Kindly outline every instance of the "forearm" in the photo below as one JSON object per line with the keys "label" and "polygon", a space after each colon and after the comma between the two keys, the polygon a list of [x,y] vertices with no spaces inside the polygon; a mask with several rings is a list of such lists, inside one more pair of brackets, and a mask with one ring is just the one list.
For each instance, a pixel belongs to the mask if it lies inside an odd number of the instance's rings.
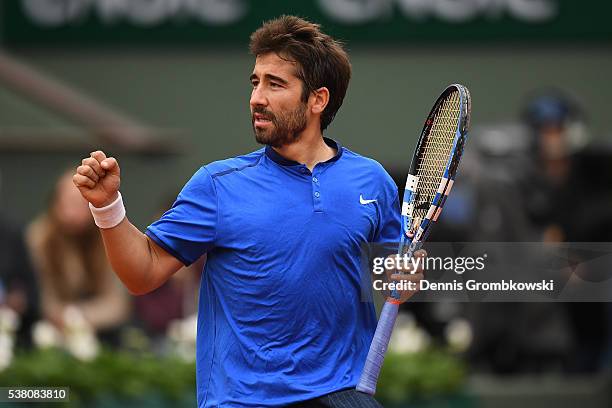
{"label": "forearm", "polygon": [[146,293],[158,287],[167,279],[158,270],[156,261],[157,255],[148,238],[126,218],[115,227],[107,229],[100,229],[108,259],[113,269],[130,293],[137,295]]}

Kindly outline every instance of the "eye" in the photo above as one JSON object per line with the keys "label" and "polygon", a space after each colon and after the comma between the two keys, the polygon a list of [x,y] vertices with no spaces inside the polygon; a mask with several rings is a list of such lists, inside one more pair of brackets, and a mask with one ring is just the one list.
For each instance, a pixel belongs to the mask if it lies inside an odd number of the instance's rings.
{"label": "eye", "polygon": [[259,82],[260,81],[255,80],[251,80],[251,84],[253,88],[257,87],[257,86]]}
{"label": "eye", "polygon": [[271,85],[272,88],[282,88],[282,85],[278,83],[272,82]]}

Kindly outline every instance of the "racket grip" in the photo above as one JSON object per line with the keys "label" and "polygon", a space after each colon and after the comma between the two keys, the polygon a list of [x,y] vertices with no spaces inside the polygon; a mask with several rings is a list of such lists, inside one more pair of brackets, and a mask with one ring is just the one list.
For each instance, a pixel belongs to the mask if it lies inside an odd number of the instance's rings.
{"label": "racket grip", "polygon": [[361,392],[371,395],[375,395],[377,381],[382,367],[389,342],[398,313],[399,308],[398,304],[386,301],[383,307],[378,323],[375,334],[368,353],[363,371],[356,389]]}

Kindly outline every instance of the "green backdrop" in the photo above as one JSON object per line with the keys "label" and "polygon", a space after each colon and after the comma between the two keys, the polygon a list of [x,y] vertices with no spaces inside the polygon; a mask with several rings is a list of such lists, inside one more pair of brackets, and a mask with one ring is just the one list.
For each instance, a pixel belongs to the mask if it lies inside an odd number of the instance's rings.
{"label": "green backdrop", "polygon": [[[473,126],[516,119],[525,93],[544,86],[561,86],[582,102],[589,116],[592,134],[597,138],[610,137],[608,99],[612,86],[606,74],[612,71],[612,54],[604,47],[587,46],[521,47],[514,46],[460,47],[358,47],[349,45],[354,74],[344,105],[327,133],[355,151],[375,158],[387,166],[404,166],[422,125],[422,121],[437,94],[447,83],[460,82],[470,87],[473,98]],[[257,149],[250,128],[248,104],[249,80],[253,60],[245,50],[232,49],[225,51],[208,49],[95,51],[83,48],[76,51],[33,49],[13,51],[18,57],[49,74],[141,120],[166,129],[182,129],[181,139],[189,146],[183,155],[164,157],[125,155],[119,158],[123,168],[123,185],[130,217],[143,226],[161,205],[164,197],[177,191],[198,167],[205,163]],[[79,154],[36,154],[0,152],[0,208],[20,222],[27,220],[43,206],[54,177],[66,165],[80,163]],[[3,88],[0,94],[0,123],[31,125],[38,120],[28,115],[16,120],[15,105],[25,104]],[[61,126],[65,118],[47,118],[42,126]]]}

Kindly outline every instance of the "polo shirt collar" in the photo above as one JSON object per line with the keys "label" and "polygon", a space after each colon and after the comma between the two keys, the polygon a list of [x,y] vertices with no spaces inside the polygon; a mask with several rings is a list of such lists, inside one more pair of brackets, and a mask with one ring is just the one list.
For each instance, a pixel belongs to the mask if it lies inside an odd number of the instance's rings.
{"label": "polo shirt collar", "polygon": [[[296,161],[290,160],[285,158],[277,152],[270,146],[266,146],[265,151],[267,157],[276,163],[283,166],[289,166],[302,165]],[[333,139],[323,137],[324,142],[329,146],[336,150],[335,156],[323,163],[330,163],[336,161],[342,156],[343,148],[340,143]]]}

